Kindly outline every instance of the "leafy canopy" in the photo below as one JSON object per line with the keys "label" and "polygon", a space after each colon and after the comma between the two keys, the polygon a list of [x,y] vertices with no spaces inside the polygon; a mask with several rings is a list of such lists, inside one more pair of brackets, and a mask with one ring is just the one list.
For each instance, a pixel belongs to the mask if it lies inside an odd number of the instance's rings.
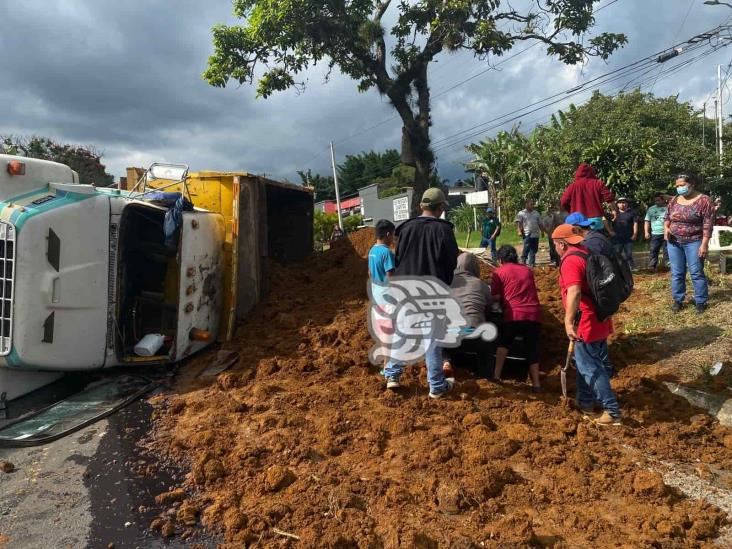
{"label": "leafy canopy", "polygon": [[213,28],[214,54],[210,57],[204,77],[211,85],[223,87],[231,80],[241,83],[251,83],[258,78],[257,95],[266,98],[274,92],[305,84],[298,76],[313,64],[323,61],[359,82],[359,89],[363,91],[375,86],[393,100],[404,96],[429,62],[442,51],[471,50],[478,56],[502,55],[520,41],[537,40],[547,45],[547,53],[569,64],[579,63],[589,55],[605,59],[627,40],[623,34],[605,33],[590,37],[584,36],[594,24],[593,6],[598,0],[528,0],[522,10],[515,9],[511,3],[498,0],[400,0],[386,19],[393,23],[387,31],[381,23],[393,0],[233,0],[234,14],[245,22],[241,25],[218,25]]}
{"label": "leafy canopy", "polygon": [[721,180],[715,152],[713,121],[703,119],[693,107],[676,96],[657,97],[637,91],[610,96],[596,92],[588,102],[579,107],[572,105],[566,112],[558,111],[547,125],[538,126],[526,135],[516,128],[467,147],[475,156],[468,169],[486,172],[491,182],[496,182],[504,207],[516,212],[527,196],[547,205],[557,200],[569,182],[573,180],[575,169],[580,162],[590,162],[615,194],[628,196],[642,204],[650,203],[654,192],[670,190],[676,173],[691,169],[702,176],[705,190],[720,195],[729,195],[728,177],[732,172],[729,165],[724,167],[724,176]]}

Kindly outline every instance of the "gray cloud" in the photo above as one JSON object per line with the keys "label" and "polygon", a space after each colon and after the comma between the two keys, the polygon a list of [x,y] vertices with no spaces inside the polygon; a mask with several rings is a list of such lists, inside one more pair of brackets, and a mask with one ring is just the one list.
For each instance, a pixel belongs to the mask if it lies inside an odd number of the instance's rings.
{"label": "gray cloud", "polygon": [[[196,0],[76,0],[26,0],[20,3],[0,5],[0,103],[3,107],[0,132],[43,135],[74,143],[93,144],[105,151],[105,161],[113,173],[121,175],[127,165],[142,165],[158,160],[188,162],[195,169],[240,169],[297,180],[295,170],[309,167],[324,173],[328,171],[328,140],[336,140],[338,157],[365,150],[400,146],[399,120],[392,120],[369,132],[362,131],[394,115],[387,102],[374,91],[359,95],[354,82],[336,73],[327,85],[323,84],[324,67],[311,69],[305,94],[288,91],[267,100],[256,100],[251,86],[212,89],[200,77],[211,49],[210,27],[217,22],[232,22],[229,2],[202,3]],[[598,14],[599,29],[626,32],[631,43],[606,64],[595,59],[585,68],[569,68],[546,57],[540,46],[434,100],[434,139],[440,139],[645,56],[713,26],[732,15],[731,10],[694,3],[682,29],[680,24],[690,5],[686,0],[620,0]],[[700,104],[715,85],[715,64],[729,62],[729,52],[723,50],[672,78],[659,81],[653,91],[661,95],[680,93],[682,98]],[[431,87],[435,95],[486,66],[466,54],[444,55],[431,70]],[[461,144],[438,154],[439,171],[453,178],[461,176],[460,163],[467,159]],[[552,108],[526,117],[527,126],[547,118]]]}

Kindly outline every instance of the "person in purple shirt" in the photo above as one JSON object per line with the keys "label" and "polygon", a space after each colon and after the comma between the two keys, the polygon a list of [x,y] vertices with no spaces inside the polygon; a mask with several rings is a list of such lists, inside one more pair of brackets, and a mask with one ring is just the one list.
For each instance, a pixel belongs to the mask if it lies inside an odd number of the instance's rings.
{"label": "person in purple shirt", "polygon": [[694,174],[685,173],[678,176],[675,183],[677,195],[669,201],[665,224],[665,233],[671,270],[671,288],[673,300],[672,310],[677,313],[683,308],[686,295],[686,274],[688,270],[694,289],[694,299],[697,313],[701,314],[706,310],[708,297],[708,283],[704,272],[703,263],[708,253],[709,241],[712,235],[714,219],[714,207],[710,198],[697,190],[697,179]]}

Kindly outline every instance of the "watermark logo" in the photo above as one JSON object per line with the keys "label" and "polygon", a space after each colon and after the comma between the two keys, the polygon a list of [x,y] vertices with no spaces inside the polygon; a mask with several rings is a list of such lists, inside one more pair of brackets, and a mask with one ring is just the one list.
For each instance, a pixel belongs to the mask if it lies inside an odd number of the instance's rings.
{"label": "watermark logo", "polygon": [[494,324],[487,322],[472,331],[469,327],[462,306],[452,295],[449,287],[435,277],[391,277],[386,285],[368,283],[368,290],[370,302],[368,324],[370,333],[375,343],[368,354],[372,364],[379,365],[385,360],[408,364],[421,360],[433,344],[450,348],[459,347],[463,339],[481,339],[492,342],[498,334]]}

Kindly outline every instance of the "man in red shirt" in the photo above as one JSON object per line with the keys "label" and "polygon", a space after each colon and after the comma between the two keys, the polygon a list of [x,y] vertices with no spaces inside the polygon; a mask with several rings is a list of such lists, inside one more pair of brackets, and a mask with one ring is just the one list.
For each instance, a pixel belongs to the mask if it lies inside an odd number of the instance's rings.
{"label": "man in red shirt", "polygon": [[[565,314],[565,329],[568,337],[575,342],[574,354],[577,371],[577,402],[585,415],[599,425],[620,425],[620,411],[616,396],[611,388],[609,374],[605,366],[608,352],[607,339],[613,330],[611,318],[601,322],[597,317],[586,277],[586,262],[589,251],[580,245],[583,239],[570,224],[562,224],[551,233],[557,250],[561,257],[560,272],[560,285]],[[602,405],[604,412],[598,416],[592,411],[596,401]]]}
{"label": "man in red shirt", "polygon": [[603,220],[604,216],[603,203],[609,203],[614,205],[614,195],[611,190],[607,188],[603,181],[597,178],[593,167],[589,164],[581,163],[576,170],[575,179],[565,190],[560,201],[561,208],[567,212],[580,212],[592,222],[591,228],[595,230],[603,230]]}

